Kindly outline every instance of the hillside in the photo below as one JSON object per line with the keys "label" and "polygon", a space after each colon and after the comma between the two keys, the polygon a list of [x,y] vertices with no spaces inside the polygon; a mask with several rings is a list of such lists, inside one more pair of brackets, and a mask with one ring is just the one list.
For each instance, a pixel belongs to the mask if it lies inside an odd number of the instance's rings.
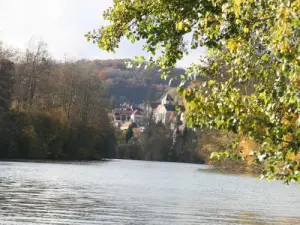
{"label": "hillside", "polygon": [[[107,92],[111,98],[112,105],[117,105],[124,102],[128,102],[137,104],[141,103],[146,100],[155,100],[161,97],[170,88],[168,80],[161,80],[159,69],[157,67],[153,68],[145,69],[141,67],[139,68],[127,68],[125,64],[125,60],[94,60],[92,61],[88,61],[88,64],[92,66],[98,72],[100,77]],[[179,77],[179,75],[184,73],[184,69],[177,68],[173,70],[175,76]],[[175,80],[171,82],[171,87],[175,87],[179,84],[179,80]]]}

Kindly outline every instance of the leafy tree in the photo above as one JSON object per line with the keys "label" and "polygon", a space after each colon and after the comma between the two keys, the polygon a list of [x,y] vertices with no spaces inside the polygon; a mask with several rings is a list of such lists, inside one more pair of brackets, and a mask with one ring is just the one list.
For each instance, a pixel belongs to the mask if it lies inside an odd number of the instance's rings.
{"label": "leafy tree", "polygon": [[128,141],[132,138],[134,133],[133,132],[133,128],[132,130],[133,125],[131,124],[128,128],[126,132],[126,143],[128,143]]}
{"label": "leafy tree", "polygon": [[[300,140],[299,118],[300,106],[300,91],[299,64],[300,42],[299,36],[300,28],[300,0],[154,0],[115,0],[113,6],[104,12],[104,18],[112,23],[108,26],[89,32],[86,36],[88,40],[92,40],[102,49],[108,51],[114,51],[119,45],[121,38],[125,37],[134,42],[141,39],[145,40],[144,49],[151,54],[149,65],[158,65],[164,76],[171,75],[170,68],[174,68],[177,62],[192,49],[206,47],[208,54],[197,63],[188,67],[182,79],[187,79],[191,77],[208,77],[207,81],[201,81],[198,85],[188,89],[178,88],[186,100],[187,120],[190,126],[216,128],[237,133],[241,139],[256,142],[258,147],[249,152],[254,161],[265,165],[261,176],[270,179],[279,179],[289,182],[293,180],[300,181],[300,165],[299,158]],[[144,58],[140,56],[139,61],[144,62]],[[221,156],[216,152],[213,156]],[[229,154],[222,153],[226,158]]]}
{"label": "leafy tree", "polygon": [[5,153],[6,154],[10,154],[9,150],[10,148],[9,140],[11,137],[11,128],[12,124],[8,121],[11,102],[12,88],[12,76],[14,69],[14,64],[10,61],[6,59],[1,59],[0,57],[0,157],[4,154],[1,150],[2,149],[4,149]]}
{"label": "leafy tree", "polygon": [[2,116],[7,112],[8,112],[10,107],[11,101],[12,81],[12,72],[14,68],[13,63],[10,61],[6,59],[0,59],[0,74],[1,78],[0,89],[1,90],[0,97],[0,115]]}

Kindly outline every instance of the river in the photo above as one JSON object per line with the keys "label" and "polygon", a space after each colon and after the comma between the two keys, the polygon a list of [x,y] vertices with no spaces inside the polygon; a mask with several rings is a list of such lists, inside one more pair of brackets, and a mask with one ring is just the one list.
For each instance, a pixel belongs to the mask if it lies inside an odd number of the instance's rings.
{"label": "river", "polygon": [[75,225],[107,224],[150,225],[223,224],[300,224],[300,186],[296,184],[286,186],[279,182],[270,183],[251,177],[232,175],[211,172],[206,166],[193,164],[136,161],[124,160],[114,160],[107,162],[38,162],[0,162],[0,225],[54,224]]}

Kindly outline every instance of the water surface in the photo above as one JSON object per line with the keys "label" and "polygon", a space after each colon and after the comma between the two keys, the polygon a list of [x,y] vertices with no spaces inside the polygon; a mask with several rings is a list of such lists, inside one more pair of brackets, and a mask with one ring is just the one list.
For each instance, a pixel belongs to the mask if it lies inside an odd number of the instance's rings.
{"label": "water surface", "polygon": [[124,160],[115,160],[108,162],[62,163],[0,162],[0,224],[8,225],[45,224],[83,225],[98,224],[158,225],[211,224],[300,224],[300,185],[285,186],[281,182],[269,183],[265,181],[260,181],[255,178],[206,172],[206,166],[191,164],[136,161]]}

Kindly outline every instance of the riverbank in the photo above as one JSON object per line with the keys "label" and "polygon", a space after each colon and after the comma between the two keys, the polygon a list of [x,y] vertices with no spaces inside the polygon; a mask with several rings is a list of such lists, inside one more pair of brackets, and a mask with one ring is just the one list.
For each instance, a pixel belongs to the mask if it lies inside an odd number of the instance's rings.
{"label": "riverbank", "polygon": [[230,158],[224,159],[212,158],[210,157],[213,152],[228,152],[233,155],[240,155],[241,146],[233,147],[235,140],[238,136],[236,134],[210,129],[204,129],[195,131],[191,129],[185,129],[184,132],[177,132],[175,138],[173,130],[172,131],[162,124],[150,123],[149,124],[142,133],[134,132],[134,137],[126,144],[124,141],[125,133],[119,132],[117,136],[118,138],[118,142],[115,157],[119,159],[127,159],[153,161],[180,162],[212,165],[220,170],[237,173],[249,173],[259,175],[262,169],[262,165],[257,165],[253,162],[241,158],[234,160]]}

